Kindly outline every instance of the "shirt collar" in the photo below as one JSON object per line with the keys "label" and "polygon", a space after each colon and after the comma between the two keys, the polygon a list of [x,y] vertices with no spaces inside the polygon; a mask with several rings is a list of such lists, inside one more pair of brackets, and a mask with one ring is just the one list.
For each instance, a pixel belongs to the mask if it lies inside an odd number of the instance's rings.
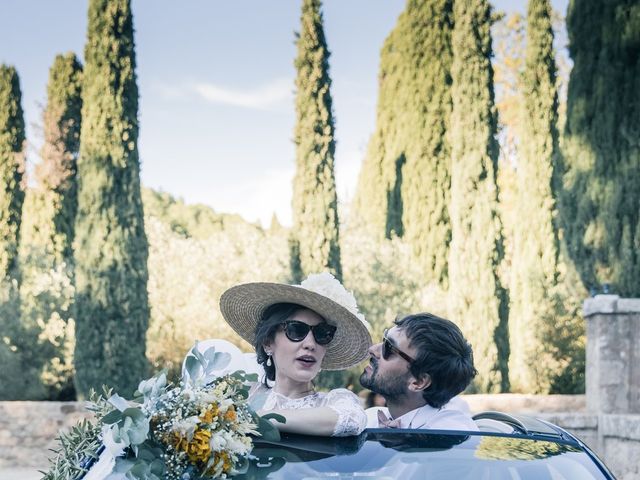
{"label": "shirt collar", "polygon": [[440,409],[432,407],[426,403],[425,405],[416,409],[409,411],[398,418],[401,428],[416,429],[424,427]]}

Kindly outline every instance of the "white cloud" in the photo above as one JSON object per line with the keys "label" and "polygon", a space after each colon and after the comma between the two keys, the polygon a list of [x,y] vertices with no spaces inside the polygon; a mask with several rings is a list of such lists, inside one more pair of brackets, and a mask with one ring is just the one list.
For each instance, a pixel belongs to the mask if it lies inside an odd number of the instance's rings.
{"label": "white cloud", "polygon": [[[249,169],[244,177],[238,179],[235,174],[223,180],[219,179],[215,183],[207,182],[200,182],[189,188],[188,192],[174,193],[189,203],[202,203],[211,206],[216,211],[222,213],[239,214],[247,221],[260,223],[263,227],[268,228],[274,212],[281,224],[288,227],[292,226],[292,183],[295,169],[292,161],[290,166],[279,168],[272,168],[263,173]],[[339,154],[336,159],[336,186],[338,197],[344,208],[353,198],[364,152],[360,148],[337,153]]]}
{"label": "white cloud", "polygon": [[210,205],[218,212],[239,214],[245,219],[252,222],[258,221],[265,227],[269,227],[273,213],[277,215],[279,222],[285,226],[290,226],[292,222],[291,201],[294,170],[292,165],[292,168],[273,169],[255,177],[244,178],[241,182],[234,182],[216,186],[198,191],[193,191],[188,197],[188,203],[200,202]]}
{"label": "white cloud", "polygon": [[[265,227],[269,227],[273,213],[277,215],[279,222],[285,226],[292,226],[292,183],[295,171],[294,166],[290,167],[270,170],[258,176],[243,179],[241,183],[228,184],[209,191],[210,198],[206,199],[206,203],[213,205],[216,211],[228,213],[237,213],[249,221],[258,221]],[[336,160],[336,184],[338,196],[341,202],[350,202],[354,194],[364,152],[356,150],[343,152]]]}
{"label": "white cloud", "polygon": [[187,97],[189,92],[188,88],[184,86],[178,86],[161,83],[155,83],[152,87],[159,96],[164,99],[169,100],[181,100]]}
{"label": "white cloud", "polygon": [[211,103],[218,103],[255,109],[268,109],[277,105],[291,100],[293,93],[293,81],[288,78],[279,78],[267,84],[248,90],[243,90],[228,88],[210,83],[197,83],[193,85],[193,90],[202,98]]}

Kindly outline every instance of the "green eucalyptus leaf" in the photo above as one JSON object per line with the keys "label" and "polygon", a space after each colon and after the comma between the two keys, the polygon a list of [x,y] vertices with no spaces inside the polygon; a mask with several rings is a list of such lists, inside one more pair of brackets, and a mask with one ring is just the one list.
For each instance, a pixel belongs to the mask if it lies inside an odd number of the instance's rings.
{"label": "green eucalyptus leaf", "polygon": [[263,417],[260,417],[258,420],[257,430],[261,437],[269,441],[280,441],[280,434],[277,428],[270,422]]}
{"label": "green eucalyptus leaf", "polygon": [[143,443],[147,438],[149,431],[149,421],[145,414],[139,408],[128,408],[122,413],[125,418],[124,425],[119,429],[127,435],[132,445],[138,445]]}
{"label": "green eucalyptus leaf", "polygon": [[247,389],[241,389],[237,390],[237,395],[241,398],[246,400],[248,397],[249,393]]}
{"label": "green eucalyptus leaf", "polygon": [[240,457],[235,467],[237,474],[243,474],[247,472],[249,467],[249,461],[247,457]]}
{"label": "green eucalyptus leaf", "polygon": [[[247,381],[246,379],[247,375],[245,371],[243,370],[238,370],[229,374],[229,377],[240,381],[243,382]],[[256,380],[257,382],[257,377]]]}
{"label": "green eucalyptus leaf", "polygon": [[138,387],[138,392],[146,399],[154,398],[162,394],[167,384],[167,379],[165,370],[157,375],[149,379],[141,381]]}
{"label": "green eucalyptus leaf", "polygon": [[137,480],[163,480],[153,472],[151,464],[143,460],[138,460],[135,464],[130,470],[129,475],[134,477]]}
{"label": "green eucalyptus leaf", "polygon": [[204,351],[203,355],[206,360],[206,361],[211,362],[213,361],[216,355],[216,350],[214,346],[211,346]]}
{"label": "green eucalyptus leaf", "polygon": [[193,380],[200,376],[200,370],[201,372],[202,365],[196,357],[192,356],[188,356],[185,361],[185,367],[190,379]]}
{"label": "green eucalyptus leaf", "polygon": [[231,360],[231,355],[226,352],[217,352],[213,358],[212,362],[207,365],[207,369],[210,373],[210,371],[221,370],[229,364]]}
{"label": "green eucalyptus leaf", "polygon": [[206,360],[202,354],[198,349],[197,345],[199,344],[197,342],[191,350],[192,355],[198,360],[200,364],[204,366],[206,364]]}
{"label": "green eucalyptus leaf", "polygon": [[161,459],[157,458],[151,462],[150,467],[150,472],[160,478],[163,478],[165,474],[165,465],[164,463]]}
{"label": "green eucalyptus leaf", "polygon": [[266,420],[268,420],[273,419],[280,423],[286,424],[286,418],[282,415],[275,413],[268,413],[263,415],[260,417]]}
{"label": "green eucalyptus leaf", "polygon": [[130,407],[128,408],[122,412],[122,415],[125,416],[129,417],[134,421],[139,422],[143,420],[146,420],[147,418],[144,412],[139,408],[134,407]]}
{"label": "green eucalyptus leaf", "polygon": [[130,459],[126,458],[118,457],[115,462],[115,467],[114,465],[113,473],[126,474],[132,469],[135,464],[135,459]]}
{"label": "green eucalyptus leaf", "polygon": [[109,425],[112,424],[119,422],[122,418],[122,412],[118,410],[113,410],[110,412],[102,418],[102,423]]}
{"label": "green eucalyptus leaf", "polygon": [[107,401],[121,412],[128,408],[129,408],[129,404],[127,400],[117,394],[113,394]]}

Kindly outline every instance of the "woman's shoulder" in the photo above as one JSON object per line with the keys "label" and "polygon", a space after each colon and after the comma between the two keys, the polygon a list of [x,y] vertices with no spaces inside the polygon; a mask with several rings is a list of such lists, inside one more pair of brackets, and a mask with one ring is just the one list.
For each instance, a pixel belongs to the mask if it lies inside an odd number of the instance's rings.
{"label": "woman's shoulder", "polygon": [[327,394],[336,395],[348,395],[357,396],[354,392],[346,388],[337,388],[329,391]]}
{"label": "woman's shoulder", "polygon": [[359,397],[352,391],[346,388],[336,388],[338,389],[333,389],[326,393],[326,397],[327,401],[331,401],[344,400],[354,401],[360,403]]}

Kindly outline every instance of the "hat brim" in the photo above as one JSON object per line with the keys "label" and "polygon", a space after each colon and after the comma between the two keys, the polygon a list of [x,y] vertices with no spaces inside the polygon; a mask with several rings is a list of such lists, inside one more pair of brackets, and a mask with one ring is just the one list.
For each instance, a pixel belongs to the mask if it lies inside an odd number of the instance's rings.
{"label": "hat brim", "polygon": [[337,328],[334,338],[328,346],[321,367],[326,370],[340,370],[354,366],[366,358],[371,339],[368,329],[358,317],[341,305],[326,297],[301,287],[274,283],[257,282],[234,286],[223,293],[220,300],[220,306],[223,317],[240,336],[252,345],[255,341],[256,327],[266,308],[277,303],[291,303],[298,304],[314,311]]}

